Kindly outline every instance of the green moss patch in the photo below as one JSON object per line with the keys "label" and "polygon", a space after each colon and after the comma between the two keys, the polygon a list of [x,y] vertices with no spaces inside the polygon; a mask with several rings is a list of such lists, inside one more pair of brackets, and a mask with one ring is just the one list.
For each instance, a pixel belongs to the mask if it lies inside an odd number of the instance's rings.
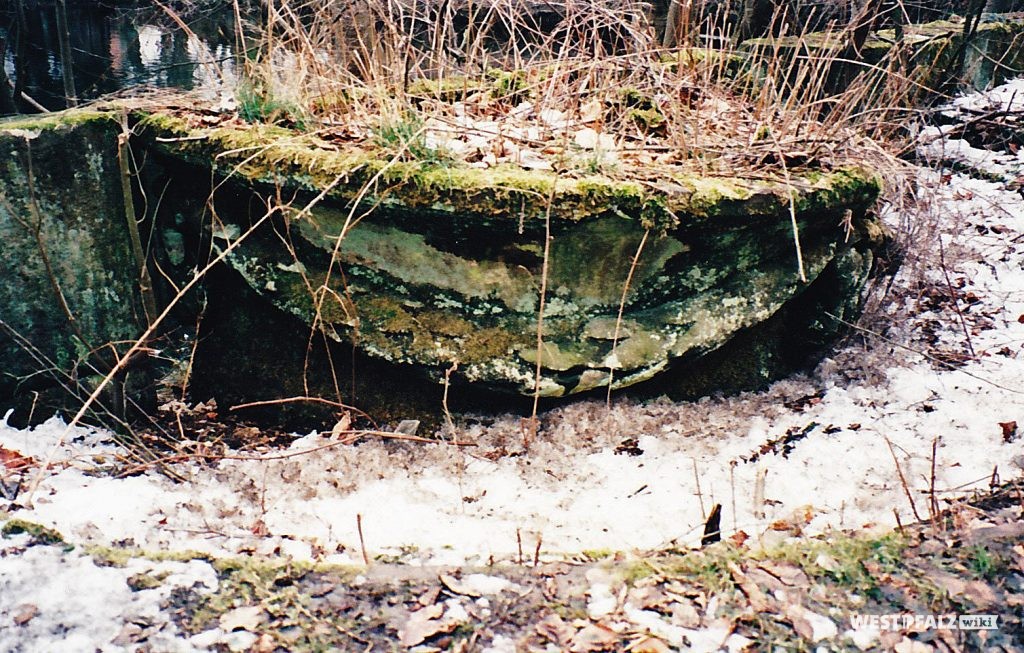
{"label": "green moss patch", "polygon": [[28,131],[43,131],[67,128],[87,123],[104,122],[116,122],[118,114],[116,111],[83,108],[45,114],[26,116],[19,116],[0,118],[0,132],[17,130]]}
{"label": "green moss patch", "polygon": [[31,544],[56,545],[65,544],[64,536],[58,531],[33,522],[21,519],[10,519],[0,527],[0,535],[5,537],[23,534],[29,535]]}

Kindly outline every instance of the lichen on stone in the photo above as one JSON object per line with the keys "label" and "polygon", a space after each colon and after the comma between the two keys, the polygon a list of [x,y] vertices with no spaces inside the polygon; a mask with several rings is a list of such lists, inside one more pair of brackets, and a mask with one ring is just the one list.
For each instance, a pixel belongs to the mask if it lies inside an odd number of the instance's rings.
{"label": "lichen on stone", "polygon": [[[165,154],[223,175],[236,187],[259,193],[271,186],[326,195],[316,208],[249,237],[227,259],[268,302],[377,358],[414,368],[438,381],[454,368],[461,379],[518,393],[560,396],[611,384],[619,388],[651,378],[681,359],[717,349],[739,332],[768,319],[806,288],[796,264],[790,211],[796,212],[806,275],[812,282],[840,252],[857,244],[844,242],[843,217],[859,230],[881,185],[873,173],[856,167],[793,171],[790,178],[707,176],[675,169],[652,181],[595,174],[572,176],[502,164],[488,169],[384,158],[371,148],[329,147],[311,135],[291,133],[275,127],[205,127],[184,117],[156,113],[142,120],[150,144]],[[218,208],[222,221],[244,225],[251,219],[242,206]],[[281,248],[283,229],[293,250]],[[856,296],[860,282],[843,291]]]}

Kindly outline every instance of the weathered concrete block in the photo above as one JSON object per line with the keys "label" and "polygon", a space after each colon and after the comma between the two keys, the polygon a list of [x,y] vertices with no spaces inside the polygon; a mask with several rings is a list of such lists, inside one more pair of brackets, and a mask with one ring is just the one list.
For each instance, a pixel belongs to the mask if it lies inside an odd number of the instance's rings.
{"label": "weathered concrete block", "polygon": [[[831,284],[834,305],[856,304],[881,232],[868,211],[879,190],[879,181],[868,171],[852,168],[794,173],[790,184],[763,179],[719,178],[680,173],[647,184],[597,175],[570,176],[506,166],[483,170],[416,162],[390,162],[358,148],[346,149],[278,128],[229,124],[209,128],[180,115],[158,114],[144,120],[143,136],[167,157],[231,178],[228,186],[298,198],[275,219],[245,238],[228,256],[228,262],[268,303],[377,359],[416,370],[439,381],[456,364],[455,378],[495,389],[554,397],[632,385],[721,347],[739,333],[766,321],[807,289],[831,265],[846,281]],[[213,242],[222,251],[252,225],[259,202],[239,198],[235,189],[230,199],[218,200]],[[790,212],[791,202],[796,215],[807,281],[799,279]],[[313,211],[297,212],[317,192],[326,197]],[[538,350],[537,333],[544,285],[543,344]],[[546,232],[551,236],[546,264],[544,256]]]}
{"label": "weathered concrete block", "polygon": [[110,114],[79,110],[51,116],[0,121],[0,261],[0,398],[15,391],[53,386],[93,374],[93,365],[101,360],[112,360],[109,344],[131,341],[139,334],[138,274],[128,239],[117,155],[117,123]]}

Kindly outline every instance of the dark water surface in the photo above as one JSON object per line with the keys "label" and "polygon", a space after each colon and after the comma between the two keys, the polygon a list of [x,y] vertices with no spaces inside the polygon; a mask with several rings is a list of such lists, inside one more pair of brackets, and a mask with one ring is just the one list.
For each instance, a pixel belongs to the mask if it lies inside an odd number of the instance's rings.
{"label": "dark water surface", "polygon": [[37,111],[33,101],[53,111],[69,105],[67,89],[72,88],[79,101],[92,99],[123,90],[145,86],[191,90],[202,89],[212,96],[229,87],[236,70],[233,15],[228,4],[212,11],[180,16],[192,33],[182,28],[171,16],[159,9],[110,9],[91,3],[70,2],[66,9],[67,38],[65,42],[70,60],[70,86],[65,78],[58,2],[0,2],[0,56],[4,65],[0,81],[0,114]]}

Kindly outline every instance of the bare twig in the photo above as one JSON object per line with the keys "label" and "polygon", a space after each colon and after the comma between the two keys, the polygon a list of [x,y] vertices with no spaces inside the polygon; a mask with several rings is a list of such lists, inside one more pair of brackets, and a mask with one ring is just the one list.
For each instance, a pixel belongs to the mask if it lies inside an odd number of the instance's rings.
{"label": "bare twig", "polygon": [[537,434],[538,423],[537,415],[541,393],[541,374],[544,358],[543,325],[547,288],[550,251],[552,238],[551,231],[551,211],[557,189],[558,178],[551,180],[551,187],[547,200],[544,218],[544,237],[542,265],[538,304],[536,338],[536,353],[537,357],[535,372],[533,402],[529,424],[524,439],[524,448],[528,448]]}
{"label": "bare twig", "polygon": [[939,441],[938,435],[933,438],[931,456],[931,465],[929,483],[929,511],[933,529],[937,529],[937,522],[940,512],[935,490],[936,484],[936,469],[937,449]]}
{"label": "bare twig", "polygon": [[696,459],[695,458],[691,460],[692,464],[697,496],[702,516],[702,519],[707,519],[707,515],[705,510],[702,491],[701,488],[698,468]]}
{"label": "bare twig", "polygon": [[362,515],[357,512],[356,518],[358,535],[360,544],[360,548],[364,565],[368,567],[370,566],[370,562],[365,543],[362,525]]}
{"label": "bare twig", "polygon": [[895,465],[899,480],[910,505],[912,513],[917,521],[921,521],[912,493],[909,487],[896,453],[893,445],[888,437],[883,437],[889,449]]}
{"label": "bare twig", "polygon": [[[633,257],[624,283],[617,314],[614,330],[610,357],[615,356],[616,350],[621,333],[621,328],[628,292],[640,258],[649,235],[650,230],[646,229],[638,245],[635,253]],[[613,365],[609,367],[609,372],[606,401],[606,405],[610,406],[613,385],[614,373],[616,368]]]}
{"label": "bare twig", "polygon": [[139,293],[143,301],[143,306],[148,326],[157,316],[157,310],[153,284],[149,271],[138,228],[138,219],[136,214],[131,181],[129,137],[130,133],[128,126],[126,113],[122,113],[120,117],[121,132],[118,136],[117,144],[119,168],[126,226],[129,236],[129,240],[139,276]]}

